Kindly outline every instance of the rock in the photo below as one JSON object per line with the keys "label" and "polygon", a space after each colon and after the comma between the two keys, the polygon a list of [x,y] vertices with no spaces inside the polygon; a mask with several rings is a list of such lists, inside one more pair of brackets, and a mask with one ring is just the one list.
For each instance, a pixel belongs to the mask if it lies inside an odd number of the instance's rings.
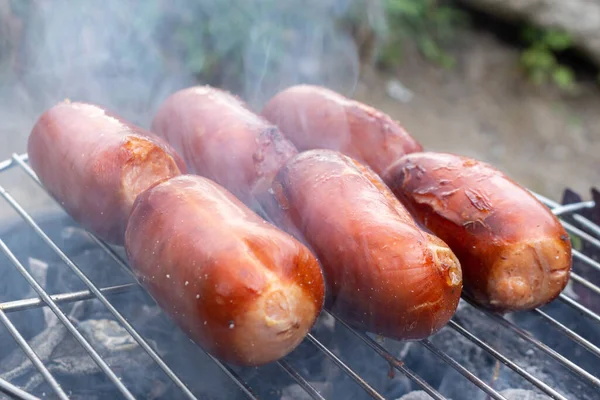
{"label": "rock", "polygon": [[538,26],[562,30],[572,35],[575,44],[591,58],[593,62],[600,66],[600,0],[476,0],[460,0],[464,3],[485,12],[507,19],[516,20],[526,20]]}

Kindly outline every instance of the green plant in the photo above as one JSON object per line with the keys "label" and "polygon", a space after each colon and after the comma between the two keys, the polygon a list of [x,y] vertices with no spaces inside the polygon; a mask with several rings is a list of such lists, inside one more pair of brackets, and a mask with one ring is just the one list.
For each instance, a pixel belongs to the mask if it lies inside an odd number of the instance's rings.
{"label": "green plant", "polygon": [[582,241],[580,237],[569,233],[569,237],[572,245],[572,248],[576,250],[581,251],[583,250],[583,245]]}
{"label": "green plant", "polygon": [[445,68],[451,68],[455,63],[454,57],[446,51],[446,48],[456,41],[459,28],[463,26],[468,22],[467,15],[459,9],[449,5],[443,5],[440,0],[384,0],[384,5],[387,16],[387,26],[386,39],[378,60],[383,66],[393,66],[401,61],[403,49],[406,43],[411,42],[415,44],[423,56],[429,60]]}
{"label": "green plant", "polygon": [[562,90],[570,90],[574,88],[575,80],[575,76],[573,70],[569,67],[558,62],[556,55],[572,47],[572,39],[569,34],[558,30],[543,29],[531,26],[526,26],[522,32],[522,37],[528,47],[521,53],[521,64],[525,69],[530,79],[535,84],[540,85],[551,81]]}

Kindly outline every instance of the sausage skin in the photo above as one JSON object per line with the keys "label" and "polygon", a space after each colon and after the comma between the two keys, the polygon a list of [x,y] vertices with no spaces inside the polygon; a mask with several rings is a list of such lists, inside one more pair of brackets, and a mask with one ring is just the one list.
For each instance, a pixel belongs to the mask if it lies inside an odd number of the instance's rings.
{"label": "sausage skin", "polygon": [[414,217],[450,246],[460,260],[464,275],[465,293],[480,305],[501,312],[528,310],[545,304],[557,297],[567,284],[572,264],[570,239],[557,217],[530,193],[498,170],[488,164],[466,157],[443,153],[426,152],[407,155],[400,159],[383,174],[383,178],[398,198],[402,200]]}
{"label": "sausage skin", "polygon": [[51,196],[60,203],[71,217],[85,228],[112,244],[123,245],[125,229],[130,210],[138,194],[159,180],[187,172],[183,160],[166,142],[147,131],[126,121],[96,105],[66,101],[57,104],[43,113],[33,127],[29,137],[27,147],[30,166]]}
{"label": "sausage skin", "polygon": [[370,166],[378,175],[403,154],[422,151],[423,147],[388,115],[367,105],[345,97],[327,88],[308,85],[297,85],[286,89],[275,95],[264,107],[261,114],[268,120],[278,126],[286,137],[301,151],[320,148],[336,150]]}
{"label": "sausage skin", "polygon": [[293,144],[283,137],[276,126],[249,110],[246,104],[237,97],[225,91],[207,86],[197,86],[178,91],[165,100],[154,117],[151,129],[164,138],[183,156],[190,172],[212,179],[230,191],[248,205],[253,205],[269,188],[272,180],[282,163],[297,152]]}
{"label": "sausage skin", "polygon": [[285,164],[275,178],[272,192],[281,212],[286,214],[319,259],[324,270],[328,290],[327,307],[354,326],[388,337],[401,340],[422,339],[434,333],[446,324],[456,310],[461,295],[462,281],[460,264],[450,249],[444,242],[419,228],[408,212],[374,172],[351,158],[331,150],[321,149],[299,153]]}
{"label": "sausage skin", "polygon": [[229,363],[247,366],[256,366],[280,359],[293,350],[303,339],[317,319],[324,302],[324,279],[319,263],[308,248],[288,234],[262,219],[220,185],[201,176],[182,175],[158,183],[139,196],[134,205],[126,232],[126,251],[133,270],[141,283],[165,312],[199,345],[213,355]]}

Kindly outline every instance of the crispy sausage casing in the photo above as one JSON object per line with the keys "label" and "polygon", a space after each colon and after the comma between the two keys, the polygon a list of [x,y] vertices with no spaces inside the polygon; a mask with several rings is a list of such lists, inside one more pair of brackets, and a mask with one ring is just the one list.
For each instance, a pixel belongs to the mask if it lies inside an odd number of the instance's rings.
{"label": "crispy sausage casing", "polygon": [[286,137],[301,151],[320,148],[336,150],[370,166],[376,173],[380,173],[402,155],[423,150],[422,146],[404,130],[404,128],[386,114],[367,105],[347,98],[329,89],[308,85],[299,85],[288,88],[277,94],[267,103],[262,112],[263,116],[278,126]]}
{"label": "crispy sausage casing", "polygon": [[312,247],[324,268],[328,290],[327,306],[352,325],[395,339],[421,339],[434,333],[447,323],[455,311],[459,301],[462,285],[460,264],[448,246],[439,239],[420,229],[405,209],[374,172],[351,158],[330,150],[313,150],[301,153],[288,161],[279,172],[273,184],[273,194],[280,207],[280,211],[288,215],[306,242]]}
{"label": "crispy sausage casing", "polygon": [[227,92],[206,86],[183,89],[167,98],[155,115],[151,129],[174,146],[182,155],[190,171],[213,180],[223,186],[247,204],[253,204],[270,186],[272,180],[282,163],[297,152],[293,144],[283,137],[277,127],[254,113],[238,98]]}
{"label": "crispy sausage casing", "polygon": [[465,157],[442,153],[414,153],[399,159],[382,177],[416,218],[451,247],[461,262],[464,275],[465,292],[481,305],[499,311],[528,310],[545,304],[557,297],[566,285],[570,275],[571,263],[571,246],[568,234],[551,211],[526,190],[490,165]]}
{"label": "crispy sausage casing", "polygon": [[140,281],[166,313],[198,344],[215,356],[230,363],[249,366],[264,364],[279,359],[290,352],[301,342],[316,320],[324,302],[324,279],[319,263],[307,247],[291,236],[262,219],[221,186],[210,180],[199,176],[183,175],[160,182],[139,196],[132,211],[126,233],[126,251],[132,267]]}
{"label": "crispy sausage casing", "polygon": [[123,245],[125,227],[131,208],[138,194],[159,180],[186,172],[184,162],[166,142],[147,131],[127,122],[95,105],[82,103],[61,102],[43,113],[34,126],[28,140],[29,163],[45,188],[61,204],[74,220],[100,237],[114,244]]}

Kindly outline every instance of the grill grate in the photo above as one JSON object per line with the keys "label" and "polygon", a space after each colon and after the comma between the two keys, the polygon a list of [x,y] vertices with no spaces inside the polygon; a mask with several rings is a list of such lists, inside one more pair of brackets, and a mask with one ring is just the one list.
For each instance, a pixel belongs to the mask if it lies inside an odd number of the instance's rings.
{"label": "grill grate", "polygon": [[[141,288],[135,281],[125,261],[114,249],[91,235],[97,246],[103,249],[131,278],[132,283],[101,287],[96,286],[76,264],[45,232],[34,219],[4,187],[0,186],[0,194],[6,202],[53,252],[65,263],[87,288],[87,290],[50,295],[23,265],[4,241],[0,240],[0,249],[39,297],[22,299],[0,303],[0,321],[45,380],[58,399],[69,399],[68,388],[62,388],[47,367],[7,315],[37,308],[48,307],[85,350],[97,365],[125,398],[134,399],[133,395],[114,370],[82,335],[59,305],[93,299],[100,301],[118,322],[140,346],[180,391],[186,399],[198,398],[142,336],[111,303],[109,297],[122,293],[130,293]],[[479,310],[490,322],[491,329],[501,325],[536,349],[546,354],[556,363],[561,365],[587,384],[600,390],[600,379],[595,375],[599,371],[588,371],[550,347],[530,333],[515,324],[510,317],[497,315],[484,310]],[[488,342],[468,329],[456,316],[445,329],[451,329],[512,370],[541,391],[554,399],[567,399],[554,386],[554,382],[546,382],[530,373]],[[588,245],[600,249],[600,227],[576,212],[595,206],[593,202],[584,202],[562,206],[546,198],[538,196],[556,215],[573,222],[563,221],[565,227],[572,236]],[[361,342],[378,355],[394,369],[402,373],[434,399],[446,398],[417,373],[409,368],[403,361],[381,345],[377,339],[353,329],[334,315],[324,310],[323,314],[347,329]],[[441,361],[455,370],[467,380],[494,399],[506,399],[499,392],[430,340],[416,342]],[[376,400],[386,398],[313,334],[309,334],[306,340],[369,395]],[[600,357],[600,349],[595,345],[544,311],[537,309],[530,312],[542,320],[548,327],[596,357]],[[325,399],[324,395],[291,363],[284,359],[275,364],[302,388],[308,396],[314,399]],[[255,399],[259,398],[253,387],[233,368],[208,355],[212,360],[248,398]],[[600,316],[577,301],[565,292],[556,299],[573,310],[580,316],[600,325]],[[28,167],[26,155],[13,154],[12,158],[0,163],[0,173],[16,167],[22,170],[41,187],[34,172]],[[36,397],[0,378],[0,391],[19,399],[35,399]],[[600,271],[600,264],[584,253],[574,250],[573,257],[590,270]],[[581,285],[595,295],[600,295],[600,288],[577,273],[573,273],[571,283]],[[467,306],[476,308],[472,303]]]}

